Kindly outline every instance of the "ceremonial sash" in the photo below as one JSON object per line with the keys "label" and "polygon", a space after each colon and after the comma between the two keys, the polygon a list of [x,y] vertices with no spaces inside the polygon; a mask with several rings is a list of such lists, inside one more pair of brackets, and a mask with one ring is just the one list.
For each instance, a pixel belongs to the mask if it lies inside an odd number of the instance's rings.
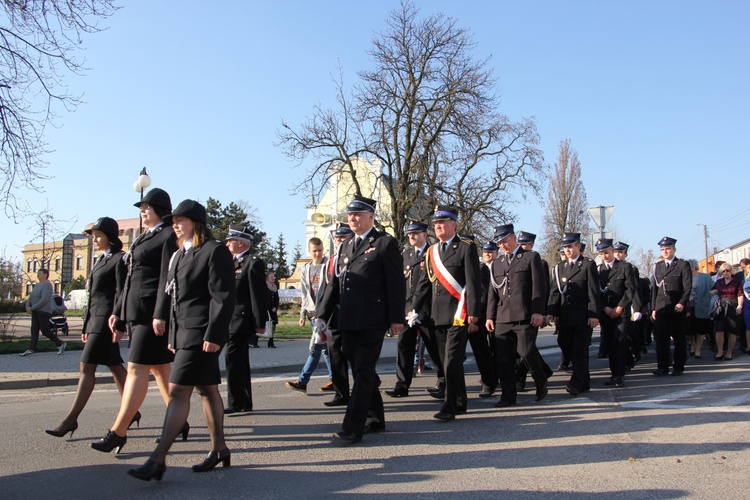
{"label": "ceremonial sash", "polygon": [[428,255],[434,263],[434,275],[448,292],[459,301],[457,309],[454,316],[453,326],[465,326],[467,317],[467,311],[465,295],[465,290],[447,270],[443,264],[436,244],[430,247]]}

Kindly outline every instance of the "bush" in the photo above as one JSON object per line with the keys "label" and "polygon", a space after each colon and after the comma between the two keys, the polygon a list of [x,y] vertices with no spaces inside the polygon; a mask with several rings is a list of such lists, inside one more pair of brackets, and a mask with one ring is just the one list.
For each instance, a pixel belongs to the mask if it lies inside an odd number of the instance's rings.
{"label": "bush", "polygon": [[24,313],[26,303],[23,301],[0,300],[0,314],[7,314]]}

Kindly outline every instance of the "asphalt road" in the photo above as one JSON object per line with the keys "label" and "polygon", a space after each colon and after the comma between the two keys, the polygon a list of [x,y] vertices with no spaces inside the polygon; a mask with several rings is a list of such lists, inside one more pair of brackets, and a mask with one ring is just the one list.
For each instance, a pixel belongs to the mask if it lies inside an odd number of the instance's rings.
{"label": "asphalt road", "polygon": [[[367,436],[355,446],[341,446],[328,437],[339,429],[344,409],[323,406],[330,396],[316,391],[306,396],[285,388],[282,382],[297,374],[264,376],[254,381],[255,412],[226,418],[226,433],[232,453],[232,467],[195,475],[188,466],[201,462],[208,447],[208,436],[196,394],[192,402],[190,439],[173,445],[163,482],[145,483],[126,476],[126,470],[144,463],[160,430],[165,407],[156,391],[151,390],[143,407],[142,427],[132,429],[121,455],[98,453],[88,445],[103,435],[113,420],[120,399],[112,385],[102,385],[92,396],[72,439],[53,438],[42,431],[59,423],[73,399],[74,387],[54,387],[0,392],[2,452],[0,456],[1,494],[3,498],[228,498],[316,498],[339,497],[376,498],[502,498],[607,499],[749,498],[750,428],[750,356],[737,356],[733,362],[715,363],[705,352],[702,361],[691,360],[683,377],[653,377],[653,352],[627,376],[625,389],[608,389],[603,384],[607,376],[604,360],[592,359],[593,391],[575,400],[564,392],[566,374],[554,374],[547,400],[535,404],[532,391],[519,396],[519,405],[505,410],[492,407],[496,399],[478,400],[478,374],[469,364],[470,413],[446,424],[432,419],[440,404],[422,391],[434,383],[431,372],[416,378],[408,399],[386,399],[387,432]],[[394,384],[393,365],[382,366],[383,389]],[[557,349],[544,349],[545,358],[553,368],[559,361]]]}

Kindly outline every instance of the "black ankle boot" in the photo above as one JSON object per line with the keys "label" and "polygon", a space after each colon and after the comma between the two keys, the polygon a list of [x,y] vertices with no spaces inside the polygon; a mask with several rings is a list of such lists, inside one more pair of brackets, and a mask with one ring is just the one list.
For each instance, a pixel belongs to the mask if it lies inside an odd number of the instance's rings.
{"label": "black ankle boot", "polygon": [[195,472],[205,472],[213,470],[221,462],[223,467],[230,467],[231,453],[229,449],[225,448],[226,449],[216,452],[209,452],[205,460],[200,464],[192,466],[192,470]]}
{"label": "black ankle boot", "polygon": [[127,441],[127,436],[119,436],[114,432],[110,430],[103,438],[98,441],[91,443],[91,447],[95,450],[108,453],[117,447],[117,453],[118,455]]}
{"label": "black ankle boot", "polygon": [[149,481],[152,479],[161,480],[166,469],[166,465],[163,463],[158,463],[150,459],[149,458],[144,465],[136,469],[131,469],[127,471],[127,474],[138,479],[145,481]]}

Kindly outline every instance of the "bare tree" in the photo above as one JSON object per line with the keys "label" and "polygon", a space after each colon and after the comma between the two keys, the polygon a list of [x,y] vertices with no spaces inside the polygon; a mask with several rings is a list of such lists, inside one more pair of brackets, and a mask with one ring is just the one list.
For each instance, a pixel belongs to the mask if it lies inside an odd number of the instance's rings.
{"label": "bare tree", "polygon": [[[43,209],[32,214],[33,224],[28,228],[32,238],[30,241],[42,242],[41,259],[41,266],[49,269],[51,259],[54,254],[62,251],[63,247],[63,238],[72,231],[78,221],[77,217],[73,219],[60,219],[54,216],[53,212],[48,205]],[[29,273],[27,269],[24,273],[25,279],[33,281],[36,277],[34,273],[36,270]]]}
{"label": "bare tree", "polygon": [[476,46],[468,30],[458,27],[455,20],[438,14],[422,19],[412,3],[405,2],[387,18],[385,31],[374,36],[371,50],[372,68],[358,73],[359,80],[351,92],[346,89],[340,75],[337,84],[337,110],[316,106],[310,119],[295,131],[284,121],[277,142],[291,159],[301,163],[310,156],[316,160],[296,188],[297,192],[320,193],[333,176],[343,176],[352,182],[357,194],[362,194],[354,161],[356,157],[379,162],[383,168],[380,180],[385,195],[390,199],[391,212],[381,223],[400,234],[400,229],[410,217],[424,220],[436,204],[456,204],[462,212],[460,231],[487,235],[492,225],[513,219],[511,208],[514,195],[538,191],[544,171],[542,151],[538,149],[539,138],[534,120],[528,118],[516,124],[497,112],[496,84],[487,60],[477,60],[471,55]]}
{"label": "bare tree", "polygon": [[544,234],[543,244],[540,249],[542,256],[550,262],[555,262],[558,247],[564,232],[582,232],[582,238],[589,234],[590,229],[589,218],[587,211],[588,204],[585,188],[581,179],[581,167],[577,151],[571,147],[571,140],[567,139],[560,142],[558,156],[556,163],[549,179],[548,200],[543,218]]}
{"label": "bare tree", "polygon": [[633,259],[629,261],[637,267],[642,278],[649,278],[651,274],[653,267],[656,263],[658,258],[652,249],[645,251],[639,247],[633,254]]}
{"label": "bare tree", "polygon": [[65,73],[81,74],[85,69],[82,61],[75,58],[84,34],[101,31],[96,22],[111,15],[116,9],[111,0],[4,0],[0,2],[3,15],[0,21],[0,162],[3,178],[0,201],[7,216],[16,217],[19,209],[18,200],[14,193],[20,186],[39,191],[38,181],[48,178],[42,172],[46,165],[43,156],[47,151],[43,136],[45,126],[53,122],[56,110],[60,105],[69,111],[80,103],[80,97],[69,93],[63,81]]}

